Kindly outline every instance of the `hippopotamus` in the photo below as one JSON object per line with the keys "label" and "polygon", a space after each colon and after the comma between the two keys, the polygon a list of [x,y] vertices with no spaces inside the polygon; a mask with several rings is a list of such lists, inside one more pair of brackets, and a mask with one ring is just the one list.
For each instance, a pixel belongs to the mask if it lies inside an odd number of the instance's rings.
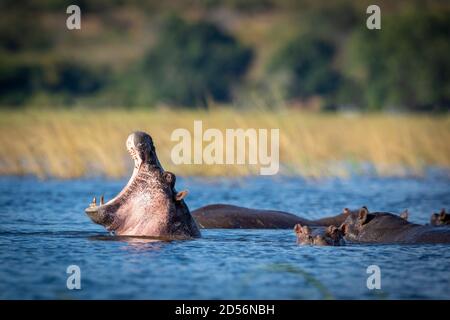
{"label": "hippopotamus", "polygon": [[445,208],[441,209],[440,213],[433,213],[431,216],[430,220],[430,224],[434,226],[450,226],[450,214],[447,214]]}
{"label": "hippopotamus", "polygon": [[126,146],[134,162],[134,168],[131,178],[123,189],[117,196],[105,203],[102,195],[98,206],[95,196],[90,206],[84,210],[92,221],[103,226],[112,233],[123,236],[140,236],[177,239],[186,239],[200,237],[199,227],[204,228],[293,228],[297,222],[303,225],[322,226],[334,225],[338,226],[347,218],[349,211],[335,216],[316,220],[308,220],[286,212],[270,210],[259,210],[221,204],[205,206],[194,211],[192,216],[184,200],[188,191],[177,192],[175,188],[176,178],[175,174],[164,170],[158,159],[153,141],[150,135],[144,132],[134,132],[127,137]]}
{"label": "hippopotamus", "polygon": [[345,241],[361,243],[377,243],[392,244],[396,243],[407,244],[444,243],[450,243],[450,228],[441,228],[425,225],[420,225],[411,223],[395,214],[387,212],[377,212],[369,213],[369,210],[364,206],[357,212],[352,212],[347,218],[340,228],[344,234]]}
{"label": "hippopotamus", "polygon": [[176,178],[174,174],[163,169],[157,157],[152,138],[144,132],[135,132],[128,136],[126,143],[127,149],[134,161],[134,167],[132,175],[128,183],[116,197],[105,203],[102,196],[98,207],[95,198],[91,204],[85,211],[92,221],[103,226],[109,231],[118,235],[137,236],[145,236],[167,238],[183,239],[199,237],[200,232],[196,222],[191,215],[188,207],[183,199],[187,195],[186,191],[179,192],[175,191],[175,182]]}
{"label": "hippopotamus", "polygon": [[315,227],[303,226],[300,224],[295,224],[294,231],[297,237],[297,243],[303,245],[308,245],[331,246],[341,246],[345,244],[344,235],[341,229],[335,226],[331,225],[327,227]]}
{"label": "hippopotamus", "polygon": [[272,210],[256,209],[224,204],[214,204],[202,207],[192,211],[192,214],[201,228],[215,228],[232,229],[236,228],[255,229],[291,229],[297,224],[312,226],[330,226],[328,225],[340,226],[351,212],[346,208],[341,214],[316,220],[309,220],[287,212]]}

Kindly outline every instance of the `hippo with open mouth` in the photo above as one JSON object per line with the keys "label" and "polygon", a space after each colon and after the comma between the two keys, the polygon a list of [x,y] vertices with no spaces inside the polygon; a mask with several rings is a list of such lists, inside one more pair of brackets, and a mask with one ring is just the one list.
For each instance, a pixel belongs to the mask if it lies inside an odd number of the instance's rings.
{"label": "hippo with open mouth", "polygon": [[187,191],[175,192],[175,175],[163,169],[157,157],[152,138],[144,132],[134,132],[128,138],[126,142],[127,149],[134,161],[134,170],[128,183],[116,197],[105,203],[102,196],[99,207],[97,206],[95,197],[91,204],[85,211],[92,221],[103,226],[108,230],[118,235],[137,236],[146,236],[167,238],[184,239],[199,237],[200,232],[196,223],[183,199],[186,195]]}
{"label": "hippo with open mouth", "polygon": [[128,183],[116,197],[105,203],[102,196],[98,206],[95,198],[85,211],[92,221],[103,226],[109,231],[117,235],[128,236],[140,236],[177,239],[187,239],[199,237],[200,233],[198,223],[201,228],[237,228],[262,229],[266,228],[275,229],[279,228],[290,229],[296,224],[316,226],[339,226],[348,216],[349,212],[344,212],[338,215],[317,220],[308,220],[287,212],[268,210],[253,209],[223,204],[209,205],[195,210],[192,215],[184,200],[187,191],[177,192],[175,188],[176,178],[174,174],[163,169],[157,157],[152,138],[145,132],[134,132],[127,138],[126,145],[127,149],[134,161],[134,170]]}

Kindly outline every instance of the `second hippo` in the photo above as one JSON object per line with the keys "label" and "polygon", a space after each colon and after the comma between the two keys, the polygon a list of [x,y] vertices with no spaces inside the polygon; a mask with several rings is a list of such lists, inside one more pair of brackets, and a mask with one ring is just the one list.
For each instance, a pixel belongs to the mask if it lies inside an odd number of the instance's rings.
{"label": "second hippo", "polygon": [[394,243],[411,244],[423,244],[450,243],[450,228],[440,228],[427,225],[427,226],[411,223],[397,215],[386,212],[376,212],[370,213],[367,207],[363,207],[357,213],[352,211],[340,228],[344,234],[345,240],[360,243],[379,243],[390,244]]}
{"label": "second hippo", "polygon": [[297,237],[297,243],[303,245],[308,245],[331,246],[341,246],[345,244],[344,235],[341,229],[335,226],[321,227],[310,227],[305,225],[303,226],[300,224],[295,224],[294,231]]}
{"label": "second hippo", "polygon": [[434,226],[450,226],[450,214],[447,214],[445,208],[441,209],[440,213],[433,213],[431,216],[430,220],[430,224]]}

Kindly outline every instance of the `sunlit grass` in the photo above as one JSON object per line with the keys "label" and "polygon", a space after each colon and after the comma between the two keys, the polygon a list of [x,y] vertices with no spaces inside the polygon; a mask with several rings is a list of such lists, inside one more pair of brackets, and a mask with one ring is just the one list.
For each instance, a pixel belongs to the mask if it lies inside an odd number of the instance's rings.
{"label": "sunlit grass", "polygon": [[0,175],[35,175],[42,178],[49,177],[68,178],[98,175],[113,177],[122,177],[130,174],[132,162],[126,151],[125,140],[131,131],[142,130],[152,134],[160,160],[165,168],[179,175],[230,176],[259,174],[259,167],[240,165],[174,165],[170,158],[170,151],[176,143],[170,140],[171,132],[177,128],[185,128],[193,132],[193,120],[202,120],[204,129],[211,128],[225,129],[230,128],[280,128],[280,174],[298,174],[309,177],[332,176],[343,176],[364,170],[366,164],[371,164],[379,175],[396,175],[411,172],[421,174],[427,165],[450,167],[450,116],[386,115],[379,114],[361,115],[312,114],[288,110],[273,112],[265,110],[257,110],[242,112],[219,108],[208,111],[158,110],[149,111],[105,110],[90,111],[86,109],[49,111],[0,111]]}

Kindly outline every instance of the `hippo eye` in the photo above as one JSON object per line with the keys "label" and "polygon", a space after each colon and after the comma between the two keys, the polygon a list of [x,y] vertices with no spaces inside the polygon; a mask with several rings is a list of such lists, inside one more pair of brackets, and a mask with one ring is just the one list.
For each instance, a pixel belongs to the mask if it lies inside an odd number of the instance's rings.
{"label": "hippo eye", "polygon": [[173,188],[175,185],[176,177],[172,172],[166,171],[163,173],[163,177],[166,182]]}

